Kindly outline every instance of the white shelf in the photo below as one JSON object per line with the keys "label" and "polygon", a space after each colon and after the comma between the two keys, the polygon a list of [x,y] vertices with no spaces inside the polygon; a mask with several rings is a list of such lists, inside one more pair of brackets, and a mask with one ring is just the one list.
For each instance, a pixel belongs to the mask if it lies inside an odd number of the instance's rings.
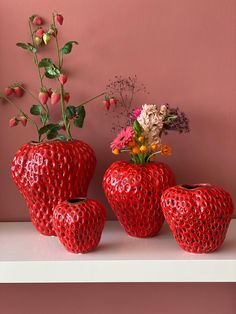
{"label": "white shelf", "polygon": [[36,232],[31,223],[0,223],[0,283],[49,283],[64,282],[68,283],[83,282],[206,282],[236,282],[236,219],[231,221],[226,241],[219,251],[209,254],[203,254],[199,255],[186,253],[177,246],[166,225],[157,237],[146,239],[128,237],[117,222],[107,222],[105,228],[100,245],[96,251],[83,255],[78,255],[67,252],[59,243],[57,237],[45,237]]}

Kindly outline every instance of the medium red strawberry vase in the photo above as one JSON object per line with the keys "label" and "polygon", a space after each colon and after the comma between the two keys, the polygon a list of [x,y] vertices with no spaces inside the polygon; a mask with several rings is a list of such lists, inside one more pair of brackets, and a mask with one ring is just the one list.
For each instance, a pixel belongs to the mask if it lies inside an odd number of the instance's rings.
{"label": "medium red strawberry vase", "polygon": [[86,253],[91,251],[95,249],[98,245],[100,241],[101,236],[105,221],[106,211],[105,207],[97,201],[89,199],[83,198],[78,198],[76,199],[71,199],[58,204],[55,208],[53,214],[53,223],[54,229],[60,241],[63,245],[69,252],[76,253]]}
{"label": "medium red strawberry vase", "polygon": [[24,198],[27,204],[32,222],[36,228],[41,234],[51,236],[56,234],[54,230],[52,221],[53,209],[57,204],[65,200],[75,197],[86,197],[89,184],[93,176],[96,164],[96,160],[95,153],[89,145],[79,140],[61,141],[56,140],[42,143],[33,142],[24,145],[16,152],[12,165],[12,175],[13,179]]}
{"label": "medium red strawberry vase", "polygon": [[222,188],[208,184],[197,184],[195,185],[179,185],[166,190],[163,194],[161,200],[162,209],[166,220],[179,246],[186,251],[194,253],[209,253],[214,251],[222,245],[225,239],[228,228],[233,212],[233,203],[230,195],[225,191]]}
{"label": "medium red strawberry vase", "polygon": [[106,171],[103,178],[103,188],[108,201],[118,220],[128,234],[132,236],[141,238],[150,237],[157,235],[163,225],[164,219],[160,204],[160,199],[163,192],[168,188],[175,185],[175,178],[173,173],[169,167],[163,163],[156,163],[136,164],[123,161],[118,161],[111,164],[111,165]]}

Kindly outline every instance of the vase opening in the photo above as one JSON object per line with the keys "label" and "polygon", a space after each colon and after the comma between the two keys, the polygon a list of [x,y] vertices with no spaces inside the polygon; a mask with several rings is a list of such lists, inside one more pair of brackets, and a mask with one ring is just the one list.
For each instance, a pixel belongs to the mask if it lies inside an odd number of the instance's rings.
{"label": "vase opening", "polygon": [[199,188],[204,187],[204,188],[211,187],[211,185],[207,183],[202,183],[198,184],[187,184],[179,185],[183,188],[189,190],[191,190]]}
{"label": "vase opening", "polygon": [[67,200],[67,203],[72,204],[76,204],[82,202],[86,200],[86,197],[81,197],[79,198],[71,199]]}

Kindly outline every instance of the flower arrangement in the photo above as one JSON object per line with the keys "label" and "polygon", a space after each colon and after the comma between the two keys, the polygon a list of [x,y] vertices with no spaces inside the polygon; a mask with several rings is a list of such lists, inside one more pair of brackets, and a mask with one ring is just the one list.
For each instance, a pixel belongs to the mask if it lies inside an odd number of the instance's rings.
{"label": "flower arrangement", "polygon": [[[40,84],[38,95],[33,94],[23,83],[14,83],[4,89],[3,93],[0,93],[0,98],[14,106],[17,111],[17,115],[10,119],[9,126],[13,127],[19,124],[26,126],[28,122],[32,123],[36,128],[38,135],[38,142],[55,139],[64,140],[72,140],[71,127],[71,122],[75,127],[82,128],[86,114],[84,105],[105,94],[104,92],[84,102],[77,106],[68,105],[70,94],[65,88],[68,78],[64,68],[64,60],[67,55],[70,54],[74,46],[79,44],[76,40],[69,41],[61,47],[58,40],[59,28],[63,25],[64,18],[61,14],[54,12],[52,18],[50,25],[44,25],[44,21],[39,15],[32,15],[28,20],[31,42],[24,43],[18,41],[17,46],[29,52],[32,56],[35,66],[36,66]],[[30,113],[24,112],[13,99],[15,97],[22,97],[24,93],[28,93],[32,98],[34,102],[30,109]],[[39,59],[38,51],[43,52],[42,46],[47,46],[53,42],[55,43],[57,61],[55,62],[52,58],[46,57]],[[54,106],[60,104],[61,112],[61,120],[54,122],[51,121],[51,111]],[[58,89],[53,90],[47,83],[51,80],[56,80],[58,84]],[[110,96],[106,96],[109,100]]]}
{"label": "flower arrangement", "polygon": [[125,128],[124,127],[111,144],[111,147],[113,154],[117,155],[123,152],[129,152],[132,162],[136,164],[141,164],[153,162],[157,154],[161,154],[167,156],[171,155],[171,148],[169,145],[161,143],[161,138],[163,134],[167,134],[169,130],[177,131],[180,133],[186,133],[190,131],[188,119],[184,113],[179,110],[179,108],[172,108],[167,104],[162,105],[159,107],[154,104],[145,104],[140,108],[136,108],[131,115],[131,124]]}

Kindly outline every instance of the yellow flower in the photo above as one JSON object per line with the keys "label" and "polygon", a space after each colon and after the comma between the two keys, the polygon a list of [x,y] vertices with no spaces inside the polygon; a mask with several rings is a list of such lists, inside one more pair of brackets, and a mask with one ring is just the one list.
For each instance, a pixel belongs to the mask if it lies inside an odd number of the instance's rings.
{"label": "yellow flower", "polygon": [[117,149],[112,150],[112,153],[115,155],[119,155],[120,152],[119,149],[115,148]]}
{"label": "yellow flower", "polygon": [[169,145],[165,144],[163,144],[161,148],[161,154],[166,156],[170,156],[172,152],[171,147]]}
{"label": "yellow flower", "polygon": [[147,147],[144,145],[143,144],[140,148],[140,151],[144,153],[147,151]]}
{"label": "yellow flower", "polygon": [[154,143],[152,144],[151,145],[151,149],[153,152],[157,151],[158,147],[158,145]]}
{"label": "yellow flower", "polygon": [[141,135],[138,139],[138,140],[141,144],[144,140],[144,137],[142,136]]}
{"label": "yellow flower", "polygon": [[132,148],[132,153],[135,154],[139,154],[140,152],[140,148],[137,146],[136,146]]}
{"label": "yellow flower", "polygon": [[136,146],[136,144],[134,140],[132,142],[131,140],[128,144],[129,148],[130,146],[131,148]]}

